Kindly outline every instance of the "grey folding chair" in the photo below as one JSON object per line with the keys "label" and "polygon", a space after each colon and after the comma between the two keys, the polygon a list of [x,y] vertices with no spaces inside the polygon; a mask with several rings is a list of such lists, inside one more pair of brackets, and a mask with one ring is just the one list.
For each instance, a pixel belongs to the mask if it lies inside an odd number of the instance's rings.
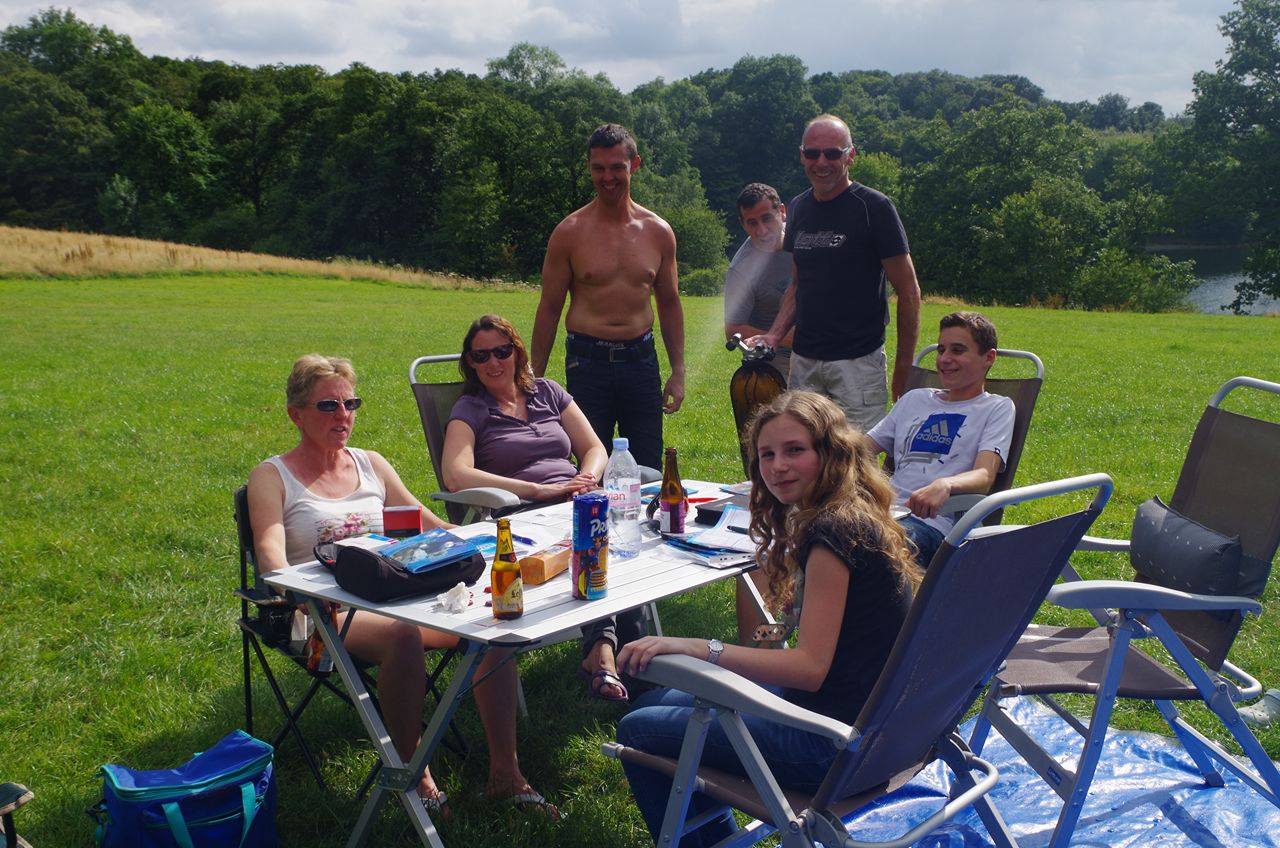
{"label": "grey folding chair", "polygon": [[[952,528],[926,575],[879,680],[853,726],[795,706],[724,668],[685,656],[661,656],[651,662],[642,679],[692,693],[697,697],[678,761],[612,743],[602,746],[605,754],[672,776],[674,782],[658,844],[671,847],[715,812],[688,821],[691,793],[700,791],[757,819],[720,845],[750,845],[776,831],[783,846],[909,846],[971,804],[998,846],[1017,844],[986,795],[999,778],[995,767],[973,755],[955,730],[1039,606],[1073,549],[1108,501],[1113,483],[1102,473],[1011,490],[984,498]],[[872,844],[849,837],[843,819],[902,786],[924,766],[940,757],[955,776],[952,795],[942,808],[895,840]],[[840,751],[815,795],[780,788],[741,719],[741,711],[826,737]],[[1098,490],[1086,509],[998,535],[972,540],[968,532],[992,511],[1021,502],[1090,489]],[[717,721],[731,741],[747,777],[698,767],[710,722]]]}
{"label": "grey folding chair", "polygon": [[[1025,443],[1037,399],[1043,384],[1045,369],[1042,361],[1034,352],[997,348],[997,360],[1021,359],[1030,362],[1034,369],[1034,376],[988,378],[985,383],[987,392],[1008,397],[1014,402],[1015,418],[1008,455],[988,494],[1004,491],[1012,486]],[[916,355],[908,375],[906,389],[927,388],[941,388],[940,378],[936,371],[922,365],[928,355],[938,350],[938,345],[933,344],[924,348]],[[977,494],[955,495],[944,504],[942,510],[949,513],[960,513],[977,503],[984,496]],[[989,525],[1000,524],[1003,510],[997,510],[988,517],[985,523]],[[893,471],[892,457],[886,457],[886,471]]]}
{"label": "grey folding chair", "polygon": [[430,498],[444,502],[449,521],[456,524],[468,524],[490,518],[495,511],[507,511],[530,505],[511,492],[495,487],[476,487],[450,492],[443,482],[443,451],[445,430],[454,405],[462,394],[463,382],[459,379],[446,382],[420,382],[417,377],[419,366],[443,363],[457,363],[462,357],[457,353],[417,357],[409,366],[409,381],[416,401],[431,462],[440,490],[430,494]]}
{"label": "grey folding chair", "polygon": [[[453,407],[462,393],[464,383],[460,380],[445,382],[420,382],[417,375],[420,366],[444,363],[457,363],[461,354],[442,354],[418,357],[409,365],[409,380],[418,408],[431,462],[441,490],[430,494],[431,498],[445,502],[447,515],[450,521],[457,524],[471,523],[533,506],[532,502],[522,500],[513,493],[494,487],[476,487],[449,492],[443,481],[443,451],[445,430]],[[642,483],[650,483],[661,479],[660,471],[640,465]]]}
{"label": "grey folding chair", "polygon": [[[1051,590],[1048,600],[1064,608],[1089,610],[1100,623],[1094,628],[1032,626],[1010,654],[1007,666],[994,679],[969,745],[979,753],[993,726],[1065,802],[1049,844],[1054,848],[1068,846],[1085,803],[1117,697],[1152,701],[1194,762],[1207,786],[1223,785],[1218,767],[1226,768],[1269,801],[1280,808],[1280,773],[1237,712],[1235,703],[1261,694],[1261,684],[1226,659],[1246,614],[1261,612],[1258,603],[1280,540],[1280,424],[1220,409],[1221,401],[1232,391],[1243,386],[1280,395],[1280,385],[1240,376],[1226,383],[1213,397],[1197,425],[1169,507],[1193,523],[1165,514],[1157,525],[1141,507],[1133,541],[1086,538],[1080,550],[1129,551],[1137,574],[1135,581],[1081,581],[1069,565],[1065,572],[1070,581]],[[1073,769],[1053,759],[1027,732],[1011,720],[1000,701],[1019,695],[1036,696],[1084,738],[1080,756]],[[1173,705],[1178,701],[1202,701],[1242,749],[1255,772],[1191,726]],[[1093,695],[1095,704],[1087,724],[1060,705],[1053,697],[1067,693]],[[1177,666],[1171,667],[1137,648],[1139,639],[1156,638]],[[1222,568],[1238,538],[1239,566],[1233,570]],[[1209,567],[1200,548],[1222,552]],[[1219,542],[1215,547],[1205,543],[1210,535]]]}

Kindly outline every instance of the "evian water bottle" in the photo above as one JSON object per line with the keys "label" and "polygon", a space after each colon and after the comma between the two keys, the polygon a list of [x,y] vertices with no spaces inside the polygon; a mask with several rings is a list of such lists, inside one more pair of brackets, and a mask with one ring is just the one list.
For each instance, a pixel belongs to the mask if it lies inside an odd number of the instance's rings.
{"label": "evian water bottle", "polygon": [[627,438],[620,437],[613,440],[613,450],[603,474],[603,486],[609,501],[609,528],[610,550],[614,557],[625,558],[633,557],[638,553],[640,542],[639,515],[641,482],[639,468],[629,449],[629,442]]}

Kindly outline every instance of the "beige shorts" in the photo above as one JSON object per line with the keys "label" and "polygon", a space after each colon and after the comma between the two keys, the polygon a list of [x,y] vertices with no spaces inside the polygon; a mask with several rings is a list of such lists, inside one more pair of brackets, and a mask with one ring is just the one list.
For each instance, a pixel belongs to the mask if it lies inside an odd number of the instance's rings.
{"label": "beige shorts", "polygon": [[849,422],[864,433],[868,431],[885,416],[888,397],[886,378],[887,361],[883,346],[869,354],[855,359],[825,361],[806,358],[793,352],[788,380],[788,388],[794,390],[807,390],[826,395],[842,408]]}

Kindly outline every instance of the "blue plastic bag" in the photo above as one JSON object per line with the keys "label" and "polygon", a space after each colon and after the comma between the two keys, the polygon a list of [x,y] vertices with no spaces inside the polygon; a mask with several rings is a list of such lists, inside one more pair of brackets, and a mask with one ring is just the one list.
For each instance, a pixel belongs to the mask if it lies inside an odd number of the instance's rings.
{"label": "blue plastic bag", "polygon": [[96,835],[101,848],[274,848],[278,843],[274,825],[276,790],[272,764],[273,748],[238,729],[176,769],[141,771],[117,765],[103,765],[104,796],[97,810],[100,824]]}

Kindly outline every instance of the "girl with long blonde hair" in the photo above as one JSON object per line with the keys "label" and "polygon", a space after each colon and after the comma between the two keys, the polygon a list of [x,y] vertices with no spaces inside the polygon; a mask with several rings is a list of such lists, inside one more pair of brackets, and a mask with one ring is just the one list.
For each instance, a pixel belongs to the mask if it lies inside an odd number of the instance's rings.
{"label": "girl with long blonde hair", "polygon": [[[751,535],[757,546],[757,560],[767,580],[767,599],[797,636],[794,648],[786,651],[729,645],[701,638],[646,637],[626,646],[618,657],[622,669],[638,674],[655,655],[682,653],[719,664],[810,710],[853,724],[875,683],[895,641],[921,577],[902,528],[889,514],[893,491],[862,436],[830,399],[810,392],[787,392],[757,413],[748,429],[751,480]],[[813,793],[838,752],[824,738],[745,714],[742,718],[782,786]],[[656,690],[641,696],[617,729],[620,743],[664,756],[677,756],[694,703],[691,695],[670,690]],[[623,762],[633,793],[653,836],[657,840],[672,781],[660,773]],[[711,725],[704,750],[702,765],[742,774],[742,766],[718,723]],[[727,807],[722,814],[682,839],[681,846],[712,845],[737,831]],[[695,792],[689,818],[714,810],[716,802]]]}

